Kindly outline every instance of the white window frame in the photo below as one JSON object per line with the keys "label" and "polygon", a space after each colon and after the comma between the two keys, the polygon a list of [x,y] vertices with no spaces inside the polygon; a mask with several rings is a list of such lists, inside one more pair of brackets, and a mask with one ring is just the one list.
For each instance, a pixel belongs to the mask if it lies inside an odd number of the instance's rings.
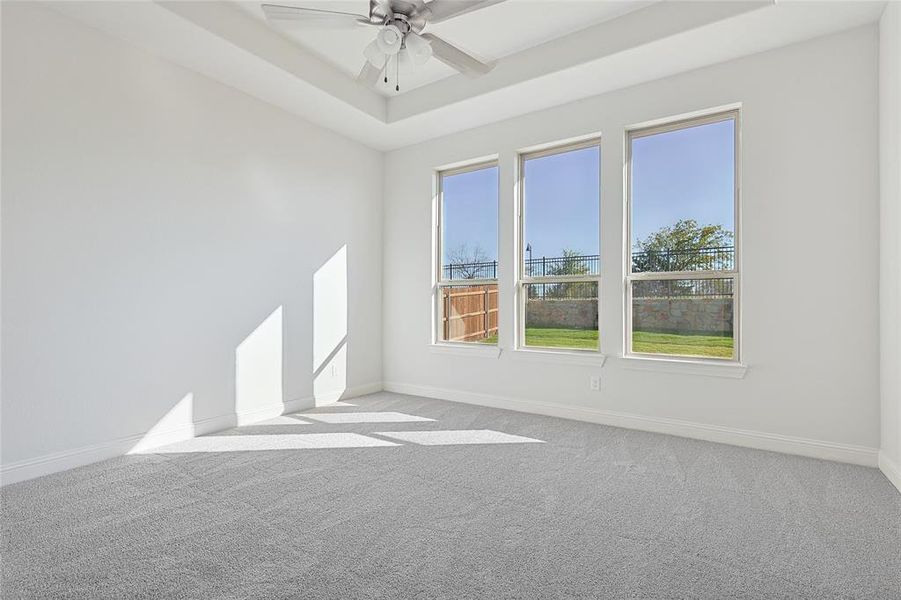
{"label": "white window frame", "polygon": [[[443,209],[443,182],[446,177],[492,168],[499,168],[498,158],[485,159],[454,167],[435,170],[435,179],[434,236],[433,292],[432,345],[462,350],[482,351],[487,354],[495,353],[499,345],[499,336],[497,344],[486,344],[478,342],[463,342],[442,340],[442,331],[443,311],[441,301],[443,288],[484,285],[496,285],[499,289],[497,273],[495,278],[465,279],[451,280],[443,277]],[[496,244],[495,253],[499,253],[500,206],[500,178],[498,178],[498,188],[496,196],[496,208],[498,216],[498,230],[496,234]],[[498,327],[500,324],[500,296],[498,296]]]}
{"label": "white window frame", "polygon": [[[539,150],[519,152],[517,163],[517,250],[516,287],[517,303],[515,348],[519,351],[534,353],[572,354],[588,357],[604,357],[601,353],[601,335],[602,261],[600,249],[601,228],[599,219],[597,224],[598,255],[599,255],[597,275],[533,276],[526,275],[526,250],[525,163],[529,160],[595,147],[599,149],[598,215],[601,215],[601,136],[594,136],[590,138],[543,147]],[[561,348],[526,345],[525,332],[527,289],[528,284],[555,283],[566,282],[597,282],[597,297],[598,348],[592,350],[575,348]]]}
{"label": "white window frame", "polygon": [[[727,364],[741,364],[741,280],[740,276],[741,252],[740,208],[741,204],[741,116],[740,107],[726,110],[719,110],[698,116],[676,119],[660,124],[627,128],[625,133],[626,173],[625,179],[626,197],[624,248],[625,266],[625,283],[624,356],[629,357],[665,361],[689,361],[722,365]],[[734,209],[733,238],[734,249],[733,270],[724,270],[649,272],[632,273],[632,247],[632,143],[635,139],[729,120],[733,121],[734,131]],[[733,354],[732,358],[702,357],[690,355],[660,354],[636,352],[632,351],[632,282],[640,281],[729,279],[733,279]]]}

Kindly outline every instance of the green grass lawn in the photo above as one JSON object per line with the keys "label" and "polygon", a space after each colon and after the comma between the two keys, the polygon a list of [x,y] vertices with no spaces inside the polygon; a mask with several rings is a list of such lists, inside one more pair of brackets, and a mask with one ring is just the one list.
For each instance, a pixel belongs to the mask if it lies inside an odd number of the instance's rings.
{"label": "green grass lawn", "polygon": [[[635,331],[633,335],[633,352],[720,358],[731,358],[733,354],[733,337],[701,335],[683,335]],[[526,345],[536,347],[563,348],[598,350],[598,330],[554,328],[537,328],[531,327],[526,329]],[[479,341],[483,344],[497,344],[497,334]]]}
{"label": "green grass lawn", "polygon": [[633,335],[632,348],[633,352],[723,358],[731,358],[733,354],[733,338],[722,336],[669,334],[635,331]]}
{"label": "green grass lawn", "polygon": [[598,331],[594,329],[538,328],[533,326],[525,329],[525,346],[598,350]]}
{"label": "green grass lawn", "polygon": [[[526,346],[598,350],[598,330],[554,328],[526,328]],[[482,343],[491,344],[497,344],[497,335],[479,341]]]}

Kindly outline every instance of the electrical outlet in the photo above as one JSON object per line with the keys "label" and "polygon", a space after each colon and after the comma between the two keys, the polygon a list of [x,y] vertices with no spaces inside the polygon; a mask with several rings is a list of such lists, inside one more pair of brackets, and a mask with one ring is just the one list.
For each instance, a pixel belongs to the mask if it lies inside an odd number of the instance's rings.
{"label": "electrical outlet", "polygon": [[590,389],[594,391],[600,391],[600,376],[594,375],[590,377]]}

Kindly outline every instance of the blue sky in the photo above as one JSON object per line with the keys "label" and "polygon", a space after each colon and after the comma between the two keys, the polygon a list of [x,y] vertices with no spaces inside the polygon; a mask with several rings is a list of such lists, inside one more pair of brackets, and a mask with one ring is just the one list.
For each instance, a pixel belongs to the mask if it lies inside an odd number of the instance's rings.
{"label": "blue sky", "polygon": [[[732,232],[734,220],[734,123],[730,120],[636,139],[632,146],[633,242],[681,219],[696,219],[701,225],[720,224]],[[525,161],[525,242],[531,244],[533,258],[560,256],[565,248],[589,255],[599,253],[599,147],[583,149]],[[480,247],[489,260],[497,260],[498,168],[493,167],[443,178],[443,233],[444,265],[450,252],[464,244],[471,248]]]}
{"label": "blue sky", "polygon": [[719,224],[732,232],[734,227],[734,122],[729,120],[635,139],[632,148],[632,242],[644,238],[664,226],[671,225],[681,219],[695,219],[700,225]]}
{"label": "blue sky", "polygon": [[524,186],[525,222],[524,243],[531,244],[533,258],[561,256],[564,249],[572,250],[585,255],[599,254],[599,239],[600,149],[596,146],[525,161]]}
{"label": "blue sky", "polygon": [[471,250],[479,246],[488,260],[496,260],[497,254],[498,167],[489,168],[444,177],[442,182],[443,200],[442,212],[443,222],[443,264],[448,264],[447,255],[464,244]]}

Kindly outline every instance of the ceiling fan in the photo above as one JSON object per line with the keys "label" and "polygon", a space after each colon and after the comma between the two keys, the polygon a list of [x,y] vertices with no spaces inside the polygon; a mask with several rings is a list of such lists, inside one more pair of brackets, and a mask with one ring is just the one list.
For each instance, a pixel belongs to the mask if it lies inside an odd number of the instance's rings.
{"label": "ceiling fan", "polygon": [[374,86],[384,71],[384,82],[388,83],[388,72],[392,62],[395,69],[396,91],[401,90],[398,79],[400,68],[406,69],[426,63],[432,56],[467,76],[474,77],[485,74],[493,68],[493,64],[486,64],[434,34],[422,31],[430,24],[440,22],[504,1],[500,0],[432,0],[428,2],[421,0],[370,0],[368,15],[312,8],[262,3],[262,9],[267,19],[278,22],[289,21],[302,26],[352,28],[360,26],[371,26],[379,28],[375,39],[364,50],[365,63],[357,78],[363,84]]}

